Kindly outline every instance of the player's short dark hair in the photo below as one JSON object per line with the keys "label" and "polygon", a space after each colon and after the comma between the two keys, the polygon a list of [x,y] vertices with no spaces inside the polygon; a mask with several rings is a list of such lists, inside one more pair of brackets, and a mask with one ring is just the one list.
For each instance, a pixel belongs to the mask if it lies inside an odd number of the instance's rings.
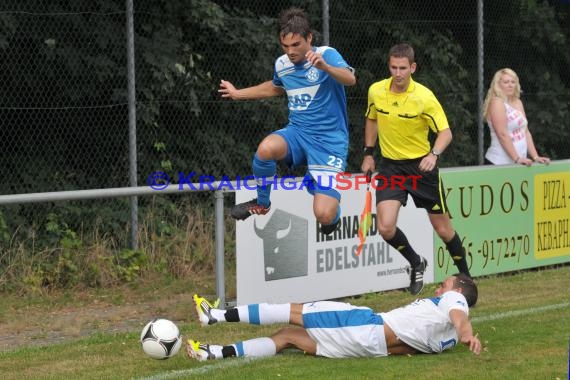
{"label": "player's short dark hair", "polygon": [[291,33],[300,35],[306,40],[310,34],[312,34],[308,15],[305,11],[300,8],[295,7],[291,7],[281,12],[278,19],[279,33],[280,37],[283,37]]}
{"label": "player's short dark hair", "polygon": [[455,277],[454,288],[461,288],[462,290],[461,292],[467,300],[468,306],[472,306],[476,304],[478,297],[478,291],[477,286],[471,277],[470,277],[464,273],[459,273],[454,275]]}
{"label": "player's short dark hair", "polygon": [[399,43],[401,44],[394,45],[389,51],[388,57],[403,58],[408,58],[410,64],[415,63],[415,55],[414,50],[411,45],[410,45],[406,43]]}

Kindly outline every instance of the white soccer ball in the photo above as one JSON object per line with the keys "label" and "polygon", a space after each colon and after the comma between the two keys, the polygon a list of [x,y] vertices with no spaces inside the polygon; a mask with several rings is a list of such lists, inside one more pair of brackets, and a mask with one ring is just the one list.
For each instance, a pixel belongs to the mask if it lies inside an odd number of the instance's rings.
{"label": "white soccer ball", "polygon": [[152,358],[157,359],[167,359],[177,354],[181,347],[182,341],[178,327],[172,321],[165,319],[154,319],[147,324],[142,330],[140,339],[143,351]]}

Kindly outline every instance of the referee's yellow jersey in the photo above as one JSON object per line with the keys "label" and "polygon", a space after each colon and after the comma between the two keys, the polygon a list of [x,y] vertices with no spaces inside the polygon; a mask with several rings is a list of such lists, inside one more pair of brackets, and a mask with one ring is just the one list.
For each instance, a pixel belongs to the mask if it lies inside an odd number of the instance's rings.
{"label": "referee's yellow jersey", "polygon": [[388,78],[370,85],[368,96],[368,107],[366,113],[366,117],[373,120],[377,120],[379,144],[382,156],[394,160],[414,159],[424,156],[430,152],[430,144],[428,138],[429,127],[436,133],[450,127],[442,107],[430,89],[410,79],[410,83],[407,91],[399,94],[390,92],[392,78]]}

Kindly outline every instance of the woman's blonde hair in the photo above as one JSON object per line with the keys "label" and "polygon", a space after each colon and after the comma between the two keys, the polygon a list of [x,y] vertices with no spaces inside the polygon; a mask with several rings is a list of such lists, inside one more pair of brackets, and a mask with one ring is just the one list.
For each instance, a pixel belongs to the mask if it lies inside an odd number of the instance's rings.
{"label": "woman's blonde hair", "polygon": [[497,97],[501,98],[502,100],[507,101],[507,96],[503,92],[500,87],[499,81],[503,75],[509,75],[515,79],[515,98],[520,98],[521,89],[519,80],[518,76],[512,69],[508,68],[504,68],[497,71],[494,75],[492,80],[484,102],[483,109],[483,115],[486,119],[488,114],[488,109],[492,98]]}

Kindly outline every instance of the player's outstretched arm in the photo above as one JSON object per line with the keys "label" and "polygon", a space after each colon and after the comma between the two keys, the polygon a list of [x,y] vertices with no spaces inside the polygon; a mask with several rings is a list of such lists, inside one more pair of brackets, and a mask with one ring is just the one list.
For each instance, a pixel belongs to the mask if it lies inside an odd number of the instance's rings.
{"label": "player's outstretched arm", "polygon": [[467,346],[474,354],[479,355],[481,351],[481,344],[479,339],[475,336],[471,336],[467,337],[461,337],[461,343]]}
{"label": "player's outstretched arm", "polygon": [[479,355],[481,351],[481,344],[479,340],[475,335],[474,337],[471,324],[466,313],[460,310],[454,309],[449,312],[450,318],[455,328],[459,338],[460,342],[468,347],[474,354]]}
{"label": "player's outstretched arm", "polygon": [[272,81],[267,81],[260,84],[242,89],[238,89],[230,82],[222,79],[220,83],[220,87],[218,91],[223,98],[229,98],[233,100],[246,100],[267,98],[280,95],[284,93],[283,89],[273,85]]}

